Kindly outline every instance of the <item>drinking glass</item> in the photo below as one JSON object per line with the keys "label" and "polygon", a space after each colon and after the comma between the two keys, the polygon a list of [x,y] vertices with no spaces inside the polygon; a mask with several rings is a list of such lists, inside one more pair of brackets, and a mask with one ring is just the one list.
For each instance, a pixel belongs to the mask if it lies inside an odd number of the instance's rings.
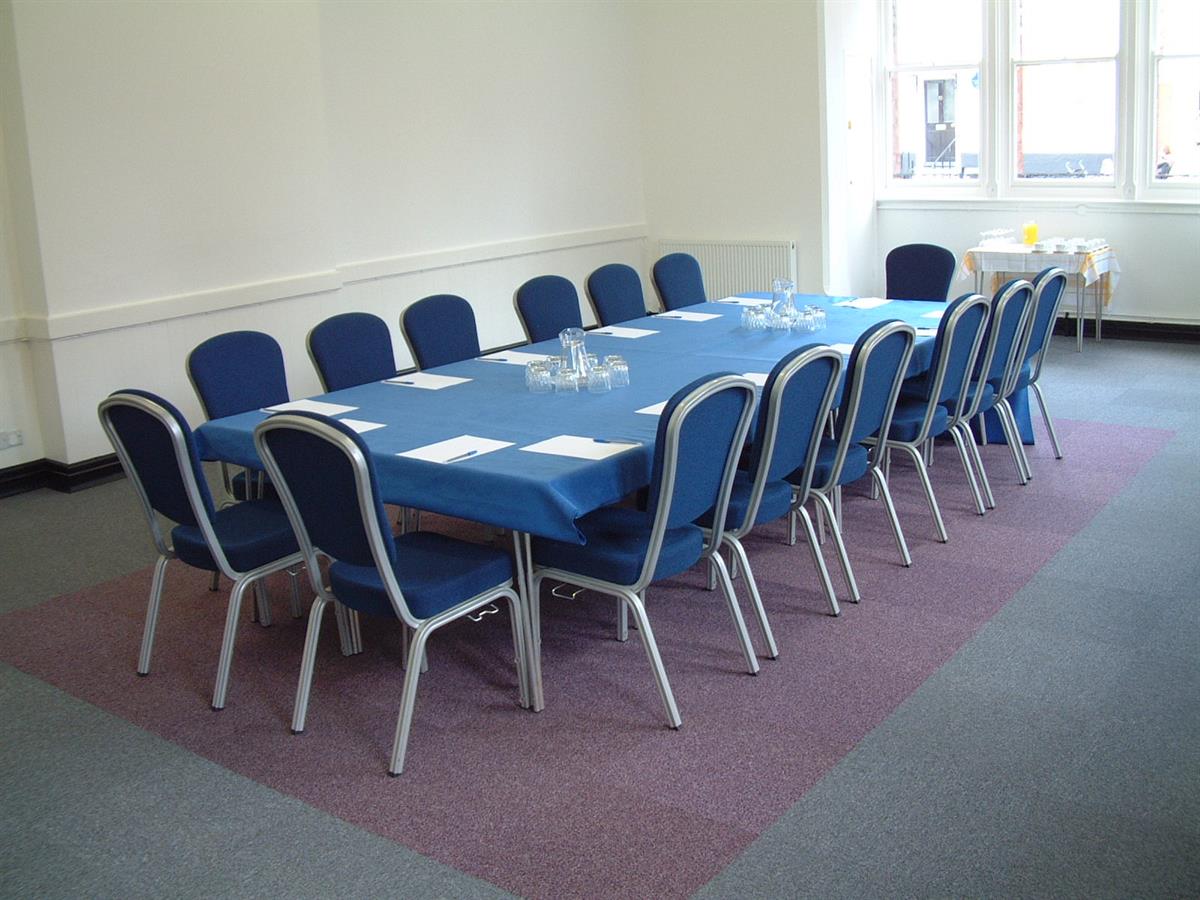
{"label": "drinking glass", "polygon": [[615,388],[628,386],[630,382],[629,366],[626,360],[622,357],[618,355],[607,355],[604,360],[604,364],[607,368],[609,372],[612,387]]}
{"label": "drinking glass", "polygon": [[547,393],[554,390],[554,383],[551,364],[549,360],[536,360],[528,363],[526,367],[526,385],[530,392],[537,393]]}
{"label": "drinking glass", "polygon": [[596,394],[605,393],[611,390],[612,385],[610,372],[607,366],[598,364],[589,368],[587,374],[586,381],[588,393]]}

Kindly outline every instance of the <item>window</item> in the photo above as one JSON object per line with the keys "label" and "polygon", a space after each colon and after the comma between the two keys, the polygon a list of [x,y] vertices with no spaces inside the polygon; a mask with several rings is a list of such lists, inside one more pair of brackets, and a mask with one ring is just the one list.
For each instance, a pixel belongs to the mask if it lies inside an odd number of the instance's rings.
{"label": "window", "polygon": [[1200,200],[1200,21],[1200,2],[1183,0],[884,0],[882,22],[884,171],[888,188],[899,193],[921,188],[977,196],[1079,196]]}
{"label": "window", "polygon": [[1084,180],[1114,185],[1117,141],[1118,55],[1120,39],[1120,9],[1117,0],[1016,0],[1012,5],[1010,81],[1013,112],[1010,146],[1012,171],[1016,179]]}
{"label": "window", "polygon": [[890,46],[887,93],[891,112],[888,130],[891,178],[925,182],[952,179],[977,179],[979,174],[980,116],[981,4],[955,0],[891,0],[889,21]]}
{"label": "window", "polygon": [[1200,8],[1191,0],[1159,0],[1156,11],[1155,34],[1151,63],[1152,71],[1153,133],[1154,137],[1153,178],[1159,182],[1200,184]]}

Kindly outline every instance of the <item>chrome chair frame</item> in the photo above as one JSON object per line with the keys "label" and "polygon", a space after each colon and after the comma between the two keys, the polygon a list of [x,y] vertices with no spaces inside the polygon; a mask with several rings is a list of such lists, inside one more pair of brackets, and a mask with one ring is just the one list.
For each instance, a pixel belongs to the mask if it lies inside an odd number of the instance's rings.
{"label": "chrome chair frame", "polygon": [[[751,532],[756,521],[772,460],[781,423],[782,397],[796,373],[818,359],[829,358],[835,362],[835,371],[821,403],[818,421],[822,424],[827,418],[840,380],[843,362],[841,354],[827,346],[816,346],[797,356],[776,376],[770,396],[762,398],[763,412],[766,416],[763,449],[742,523],[724,529],[721,542],[729,547],[732,555],[734,572],[742,571],[771,658],[778,658],[778,649],[767,619],[761,597],[742,539]],[[792,509],[803,523],[810,551],[833,616],[840,616],[840,608],[812,521],[805,506],[811,491],[812,465],[823,436],[823,425],[813,429],[805,456],[809,464],[804,467],[801,485],[792,485]],[[789,521],[794,526],[794,521],[789,513]]]}
{"label": "chrome chair frame", "polygon": [[959,384],[954,388],[954,407],[948,410],[950,426],[946,429],[953,439],[971,490],[977,513],[983,516],[985,508],[973,469],[972,459],[962,433],[952,425],[961,420],[968,398],[970,384],[988,321],[991,301],[983,295],[972,294],[945,317],[939,327],[943,351],[932,376],[929,402],[916,436],[910,441],[887,439],[884,466],[885,475],[890,475],[890,450],[895,449],[905,452],[912,460],[918,474],[937,533],[939,541],[945,543],[948,536],[929,475],[925,457],[932,439],[930,433],[950,361],[950,345],[961,320],[970,310],[982,304],[984,312],[973,339],[970,353]]}
{"label": "chrome chair frame", "polygon": [[707,560],[716,568],[749,673],[757,674],[759,667],[733,587],[728,568],[719,553],[736,465],[752,420],[755,390],[752,381],[741,376],[725,375],[714,379],[695,389],[679,403],[667,425],[659,495],[662,499],[656,512],[641,571],[633,584],[623,585],[551,567],[535,567],[529,601],[534,646],[540,646],[540,591],[542,580],[552,579],[616,597],[620,604],[619,640],[627,639],[627,613],[632,613],[671,728],[680,728],[682,721],[661,657],[645,607],[645,591],[652,582],[667,525],[676,477],[680,435],[684,421],[694,408],[713,394],[733,387],[747,391],[748,398],[736,428],[720,486],[711,529],[706,534],[700,560]]}
{"label": "chrome chair frame", "polygon": [[[816,501],[818,515],[828,519],[836,550],[850,593],[851,602],[860,602],[861,596],[846,549],[841,527],[840,490],[838,483],[849,447],[865,382],[864,377],[855,377],[853,390],[849,396],[844,396],[839,411],[845,410],[846,420],[838,422],[842,435],[825,484],[811,487],[809,494]],[[873,334],[862,347],[856,361],[857,366],[865,368],[874,349],[886,338],[899,332],[908,333],[908,344],[891,387],[885,413],[878,434],[886,434],[890,427],[891,417],[911,356],[915,335],[913,326],[896,320]],[[912,559],[894,505],[882,466],[884,449],[877,443],[869,448],[868,469],[874,486],[880,494],[904,567],[911,567]],[[801,518],[798,509],[794,509],[789,528],[789,543],[794,544],[796,539],[796,523]]]}
{"label": "chrome chair frame", "polygon": [[[357,446],[341,432],[313,418],[281,414],[263,421],[255,430],[255,447],[277,489],[297,537],[315,595],[310,613],[292,721],[292,733],[299,734],[304,731],[322,620],[326,608],[332,603],[337,610],[342,608],[323,578],[317,557],[326,555],[313,545],[291,490],[263,435],[278,429],[301,430],[325,439],[347,456],[353,468],[359,509],[372,554],[394,612],[405,629],[407,659],[399,712],[388,771],[394,776],[402,774],[412,722],[419,676],[425,667],[425,647],[432,634],[444,625],[464,617],[502,598],[508,600],[522,708],[529,708],[527,660],[523,626],[524,610],[513,577],[424,620],[412,615],[397,582],[381,536],[388,523],[379,521],[366,460]],[[414,632],[409,640],[407,628]]]}
{"label": "chrome chair frame", "polygon": [[158,556],[156,561],[139,654],[137,673],[143,677],[149,673],[157,620],[168,562],[176,557],[174,549],[168,543],[143,483],[124,444],[108,416],[109,409],[118,406],[132,406],[152,416],[165,426],[170,436],[175,458],[193,514],[218,571],[233,581],[228,604],[212,704],[214,710],[223,709],[226,703],[235,641],[242,601],[246,590],[260,579],[276,572],[287,571],[292,577],[292,606],[299,606],[299,597],[295,569],[302,561],[302,554],[296,553],[246,572],[237,571],[230,564],[218,540],[204,504],[194,473],[184,434],[173,416],[159,404],[137,394],[115,393],[101,402],[98,409],[101,424],[141,502]]}
{"label": "chrome chair frame", "polygon": [[1030,332],[1043,295],[1054,279],[1061,279],[1063,286],[1049,318],[1048,332],[1042,345],[1029,361],[1031,366],[1031,373],[1027,386],[1037,399],[1042,417],[1050,438],[1055,458],[1062,459],[1064,454],[1039,382],[1045,357],[1049,347],[1049,340],[1066,292],[1067,274],[1062,268],[1053,267],[1038,274],[1033,280],[1034,292],[1032,304],[1033,312],[1030,317]]}

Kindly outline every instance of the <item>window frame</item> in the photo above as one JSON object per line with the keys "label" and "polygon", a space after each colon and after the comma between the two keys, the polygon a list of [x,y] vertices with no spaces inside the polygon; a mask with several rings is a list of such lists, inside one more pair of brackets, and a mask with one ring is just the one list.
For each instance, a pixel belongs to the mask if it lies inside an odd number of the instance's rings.
{"label": "window frame", "polygon": [[1190,194],[1193,202],[1200,200],[1200,180],[1182,181],[1159,180],[1155,176],[1155,170],[1158,160],[1158,150],[1155,139],[1158,132],[1158,64],[1165,59],[1200,59],[1200,53],[1158,53],[1156,46],[1158,22],[1159,3],[1155,0],[1139,7],[1141,23],[1146,39],[1142,48],[1145,58],[1143,66],[1145,81],[1141,93],[1143,100],[1144,133],[1147,137],[1142,148],[1144,156],[1139,160],[1138,174],[1144,193],[1158,199]]}

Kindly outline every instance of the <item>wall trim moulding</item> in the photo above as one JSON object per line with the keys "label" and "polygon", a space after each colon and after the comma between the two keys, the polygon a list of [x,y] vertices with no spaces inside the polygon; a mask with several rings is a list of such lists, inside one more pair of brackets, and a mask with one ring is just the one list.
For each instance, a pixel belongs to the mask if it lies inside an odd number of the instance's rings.
{"label": "wall trim moulding", "polygon": [[169,296],[45,317],[29,316],[0,320],[0,342],[20,340],[53,341],[165,321],[340,290],[345,285],[361,281],[522,256],[646,238],[647,228],[642,223],[525,238],[337,265],[333,269],[191,293]]}
{"label": "wall trim moulding", "polygon": [[337,267],[347,284],[375,279],[495,260],[646,238],[648,231],[644,223],[634,224],[554,234],[369,260],[346,263]]}

